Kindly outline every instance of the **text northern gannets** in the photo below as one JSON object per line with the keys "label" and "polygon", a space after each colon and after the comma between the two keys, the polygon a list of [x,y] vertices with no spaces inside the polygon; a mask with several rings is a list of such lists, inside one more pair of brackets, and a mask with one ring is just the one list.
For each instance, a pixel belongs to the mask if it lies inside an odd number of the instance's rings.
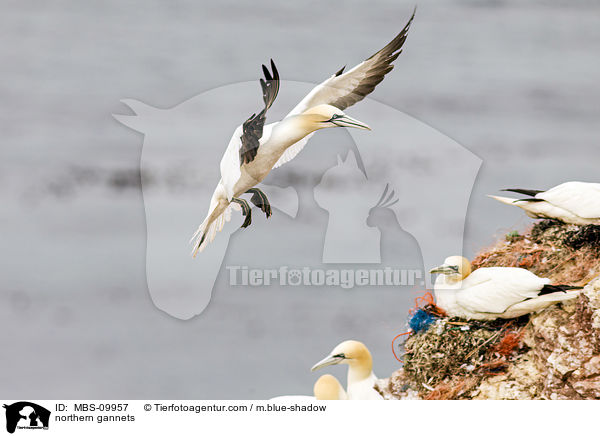
{"label": "text northern gannets", "polygon": [[245,218],[242,228],[251,224],[251,209],[247,201],[239,197],[246,193],[252,194],[251,201],[265,213],[268,218],[271,214],[271,208],[263,191],[253,187],[266,177],[272,169],[278,167],[291,160],[300,152],[314,132],[323,128],[346,127],[369,129],[367,125],[346,115],[343,110],[361,100],[373,91],[376,86],[393,67],[392,63],[399,55],[414,16],[414,12],[404,29],[385,47],[363,62],[345,73],[343,68],[315,88],[280,122],[265,125],[266,112],[274,102],[279,90],[279,74],[273,62],[270,71],[263,65],[265,80],[260,80],[265,105],[261,112],[252,116],[236,129],[220,163],[221,178],[212,196],[207,216],[192,238],[194,244],[193,255],[202,250],[231,217],[231,207],[241,208]]}
{"label": "text northern gannets", "polygon": [[452,256],[445,259],[444,264],[431,270],[431,273],[440,273],[435,282],[434,289],[436,304],[451,316],[479,320],[493,320],[499,318],[515,318],[533,312],[541,310],[557,302],[575,298],[579,294],[578,287],[559,285],[549,285],[550,280],[546,278],[541,278],[526,269],[510,267],[499,267],[479,268],[471,273],[471,264],[466,258],[459,256]]}
{"label": "text northern gannets", "polygon": [[326,366],[338,364],[349,364],[347,383],[347,395],[349,400],[382,400],[382,397],[374,388],[377,379],[372,370],[372,358],[370,352],[364,344],[358,341],[348,340],[337,345],[328,356],[313,366],[311,370],[313,371]]}
{"label": "text northern gannets", "polygon": [[490,197],[506,204],[517,206],[524,210],[529,217],[556,219],[566,223],[578,225],[585,225],[589,224],[600,225],[600,183],[574,182],[563,183],[546,191],[514,188],[505,190],[526,195],[530,198],[517,199],[490,195]]}

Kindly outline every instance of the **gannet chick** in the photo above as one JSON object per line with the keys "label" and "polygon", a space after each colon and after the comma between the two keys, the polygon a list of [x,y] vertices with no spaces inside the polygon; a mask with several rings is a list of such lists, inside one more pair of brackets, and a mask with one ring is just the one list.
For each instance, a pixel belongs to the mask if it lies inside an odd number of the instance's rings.
{"label": "gannet chick", "polygon": [[312,367],[311,372],[330,365],[341,364],[349,364],[347,383],[347,395],[349,400],[383,400],[383,398],[374,388],[377,379],[372,370],[372,358],[371,354],[365,345],[358,341],[352,340],[348,340],[335,347],[329,355]]}
{"label": "gannet chick", "polygon": [[471,264],[466,258],[459,256],[452,256],[445,259],[444,264],[433,269],[429,272],[440,274],[435,282],[434,289],[437,305],[444,310],[452,317],[480,320],[494,320],[500,318],[515,318],[533,312],[539,311],[558,302],[572,299],[578,296],[580,287],[561,285],[549,285],[550,280],[546,278],[541,278],[526,269],[510,267],[499,267],[479,268],[471,273]]}
{"label": "gannet chick", "polygon": [[280,85],[280,77],[273,60],[270,65],[271,71],[263,64],[264,79],[260,80],[264,105],[261,111],[251,116],[236,129],[220,162],[221,177],[213,193],[207,215],[192,238],[194,256],[215,238],[217,232],[222,230],[226,221],[230,221],[232,208],[241,209],[245,218],[242,228],[251,225],[251,207],[241,195],[252,194],[250,201],[262,210],[269,219],[271,215],[271,207],[265,194],[256,187],[272,170],[292,160],[304,147],[313,133],[321,129],[345,127],[370,130],[370,126],[347,115],[343,110],[366,98],[393,68],[393,63],[401,52],[415,13],[399,34],[383,48],[361,63],[344,73],[344,67],[312,90],[283,120],[265,125],[267,112],[276,99]]}
{"label": "gannet chick", "polygon": [[541,218],[556,219],[568,224],[583,225],[593,224],[600,225],[600,183],[591,183],[574,181],[563,183],[546,191],[516,188],[503,190],[510,191],[530,196],[528,198],[518,199],[489,195],[493,198],[503,203],[520,207],[532,218]]}
{"label": "gannet chick", "polygon": [[330,374],[325,374],[316,381],[313,388],[314,396],[296,395],[274,397],[270,400],[285,401],[283,402],[292,401],[308,402],[316,400],[347,400],[347,394],[337,379],[337,378]]}
{"label": "gannet chick", "polygon": [[315,399],[320,400],[347,400],[348,398],[346,392],[341,385],[337,378],[330,374],[325,374],[320,377],[315,384],[313,390]]}

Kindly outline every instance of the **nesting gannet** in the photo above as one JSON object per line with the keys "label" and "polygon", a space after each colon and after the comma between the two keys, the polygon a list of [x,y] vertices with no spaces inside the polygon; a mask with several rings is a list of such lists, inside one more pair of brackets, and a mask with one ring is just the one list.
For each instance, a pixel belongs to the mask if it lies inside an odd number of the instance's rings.
{"label": "nesting gannet", "polygon": [[372,370],[372,358],[370,353],[366,346],[360,342],[352,340],[348,340],[337,345],[328,356],[313,366],[311,370],[314,371],[326,366],[338,364],[348,364],[347,395],[349,400],[382,400],[383,398],[374,388],[377,379]]}
{"label": "nesting gannet", "polygon": [[533,312],[539,311],[557,302],[569,300],[578,296],[580,287],[561,285],[549,285],[550,280],[546,278],[541,278],[526,269],[511,267],[495,267],[479,268],[471,273],[471,264],[466,258],[459,256],[452,256],[445,259],[444,264],[433,269],[429,272],[440,274],[435,282],[434,289],[437,305],[446,311],[448,315],[469,319],[482,320],[493,320],[499,318],[515,318]]}
{"label": "nesting gannet", "polygon": [[347,400],[348,398],[346,392],[341,385],[337,378],[330,374],[325,374],[318,379],[314,386],[314,395],[315,399],[320,400]]}
{"label": "nesting gannet", "polygon": [[343,110],[361,100],[375,88],[393,68],[392,62],[399,56],[413,18],[414,13],[405,27],[389,44],[369,58],[345,73],[343,68],[315,88],[281,121],[265,125],[266,113],[277,96],[280,82],[278,71],[271,59],[271,71],[263,65],[264,80],[259,80],[263,93],[264,107],[258,114],[254,114],[236,129],[222,158],[220,165],[221,178],[212,196],[207,216],[191,239],[194,243],[193,256],[203,250],[207,243],[213,240],[217,231],[221,231],[225,222],[230,220],[232,207],[241,208],[245,219],[241,227],[247,227],[251,222],[251,207],[240,196],[246,193],[252,194],[250,201],[262,210],[268,218],[271,214],[271,208],[265,194],[259,189],[254,187],[266,177],[272,169],[290,161],[300,152],[314,132],[324,128],[347,127],[371,130],[367,125],[346,115]]}
{"label": "nesting gannet", "polygon": [[600,225],[600,183],[592,183],[572,181],[561,184],[546,191],[516,188],[503,190],[526,195],[530,198],[517,199],[490,195],[490,197],[503,203],[517,206],[524,210],[531,218],[543,218],[556,219],[569,224],[584,225],[591,224]]}

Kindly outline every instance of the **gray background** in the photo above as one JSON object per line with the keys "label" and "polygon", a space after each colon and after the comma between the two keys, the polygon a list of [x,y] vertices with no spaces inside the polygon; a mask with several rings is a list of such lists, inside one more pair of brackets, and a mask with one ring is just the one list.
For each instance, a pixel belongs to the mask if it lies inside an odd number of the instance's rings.
{"label": "gray background", "polygon": [[[337,292],[218,289],[205,313],[189,321],[178,320],[156,309],[148,295],[145,272],[145,216],[139,180],[139,161],[143,138],[115,121],[110,113],[127,113],[118,100],[130,96],[160,107],[171,107],[210,88],[258,78],[259,65],[271,56],[290,80],[318,82],[344,64],[354,65],[383,44],[404,25],[414,3],[393,1],[295,2],[146,2],[4,1],[1,15],[0,147],[0,318],[2,357],[0,376],[0,398],[264,398],[288,394],[309,394],[316,376],[307,369],[340,341],[352,336],[365,341],[374,353],[376,373],[383,378],[398,366],[388,347],[393,334],[403,331],[410,293],[393,290]],[[422,1],[406,46],[394,69],[372,97],[419,119],[451,137],[484,160],[473,192],[466,228],[465,253],[470,256],[512,228],[523,228],[530,222],[518,211],[495,203],[483,195],[508,186],[546,188],[567,180],[597,181],[600,99],[598,50],[600,46],[600,4],[590,1]],[[227,137],[241,119],[213,126]],[[315,206],[314,217],[327,220],[324,211]],[[175,186],[186,181],[160,181]],[[332,371],[343,379],[342,367]]]}

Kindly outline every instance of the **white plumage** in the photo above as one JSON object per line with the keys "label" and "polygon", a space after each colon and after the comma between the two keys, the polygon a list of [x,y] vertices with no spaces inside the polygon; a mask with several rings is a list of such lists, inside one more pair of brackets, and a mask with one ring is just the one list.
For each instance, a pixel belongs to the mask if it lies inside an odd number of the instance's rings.
{"label": "white plumage", "polygon": [[392,63],[399,55],[414,16],[414,12],[404,29],[385,47],[346,73],[342,69],[315,88],[281,121],[265,125],[266,113],[277,97],[280,83],[278,71],[271,60],[271,71],[263,65],[265,80],[260,79],[263,92],[264,109],[236,128],[220,163],[221,178],[213,194],[207,216],[192,238],[194,243],[193,254],[203,250],[230,218],[232,202],[239,204],[246,219],[242,227],[250,225],[251,210],[247,202],[239,197],[250,190],[253,195],[251,201],[263,210],[268,218],[271,214],[271,208],[263,192],[253,187],[262,181],[272,170],[292,160],[304,147],[314,132],[323,128],[342,127],[369,129],[367,125],[346,115],[343,110],[357,102],[373,91],[376,86],[393,67]]}
{"label": "white plumage", "polygon": [[469,319],[484,320],[493,320],[499,318],[514,318],[533,312],[539,311],[557,302],[571,299],[577,297],[579,287],[559,285],[550,285],[550,280],[546,278],[541,278],[526,269],[509,267],[501,267],[479,268],[471,273],[471,266],[468,260],[459,256],[453,256],[446,259],[443,265],[435,268],[430,272],[440,274],[435,283],[434,290],[437,305],[446,311],[448,315]]}
{"label": "white plumage", "polygon": [[592,183],[572,181],[563,183],[546,191],[523,189],[506,189],[510,191],[528,195],[530,198],[518,199],[490,195],[490,197],[503,203],[521,207],[531,218],[543,218],[556,219],[566,223],[578,225],[585,225],[589,224],[600,225],[600,183]]}

